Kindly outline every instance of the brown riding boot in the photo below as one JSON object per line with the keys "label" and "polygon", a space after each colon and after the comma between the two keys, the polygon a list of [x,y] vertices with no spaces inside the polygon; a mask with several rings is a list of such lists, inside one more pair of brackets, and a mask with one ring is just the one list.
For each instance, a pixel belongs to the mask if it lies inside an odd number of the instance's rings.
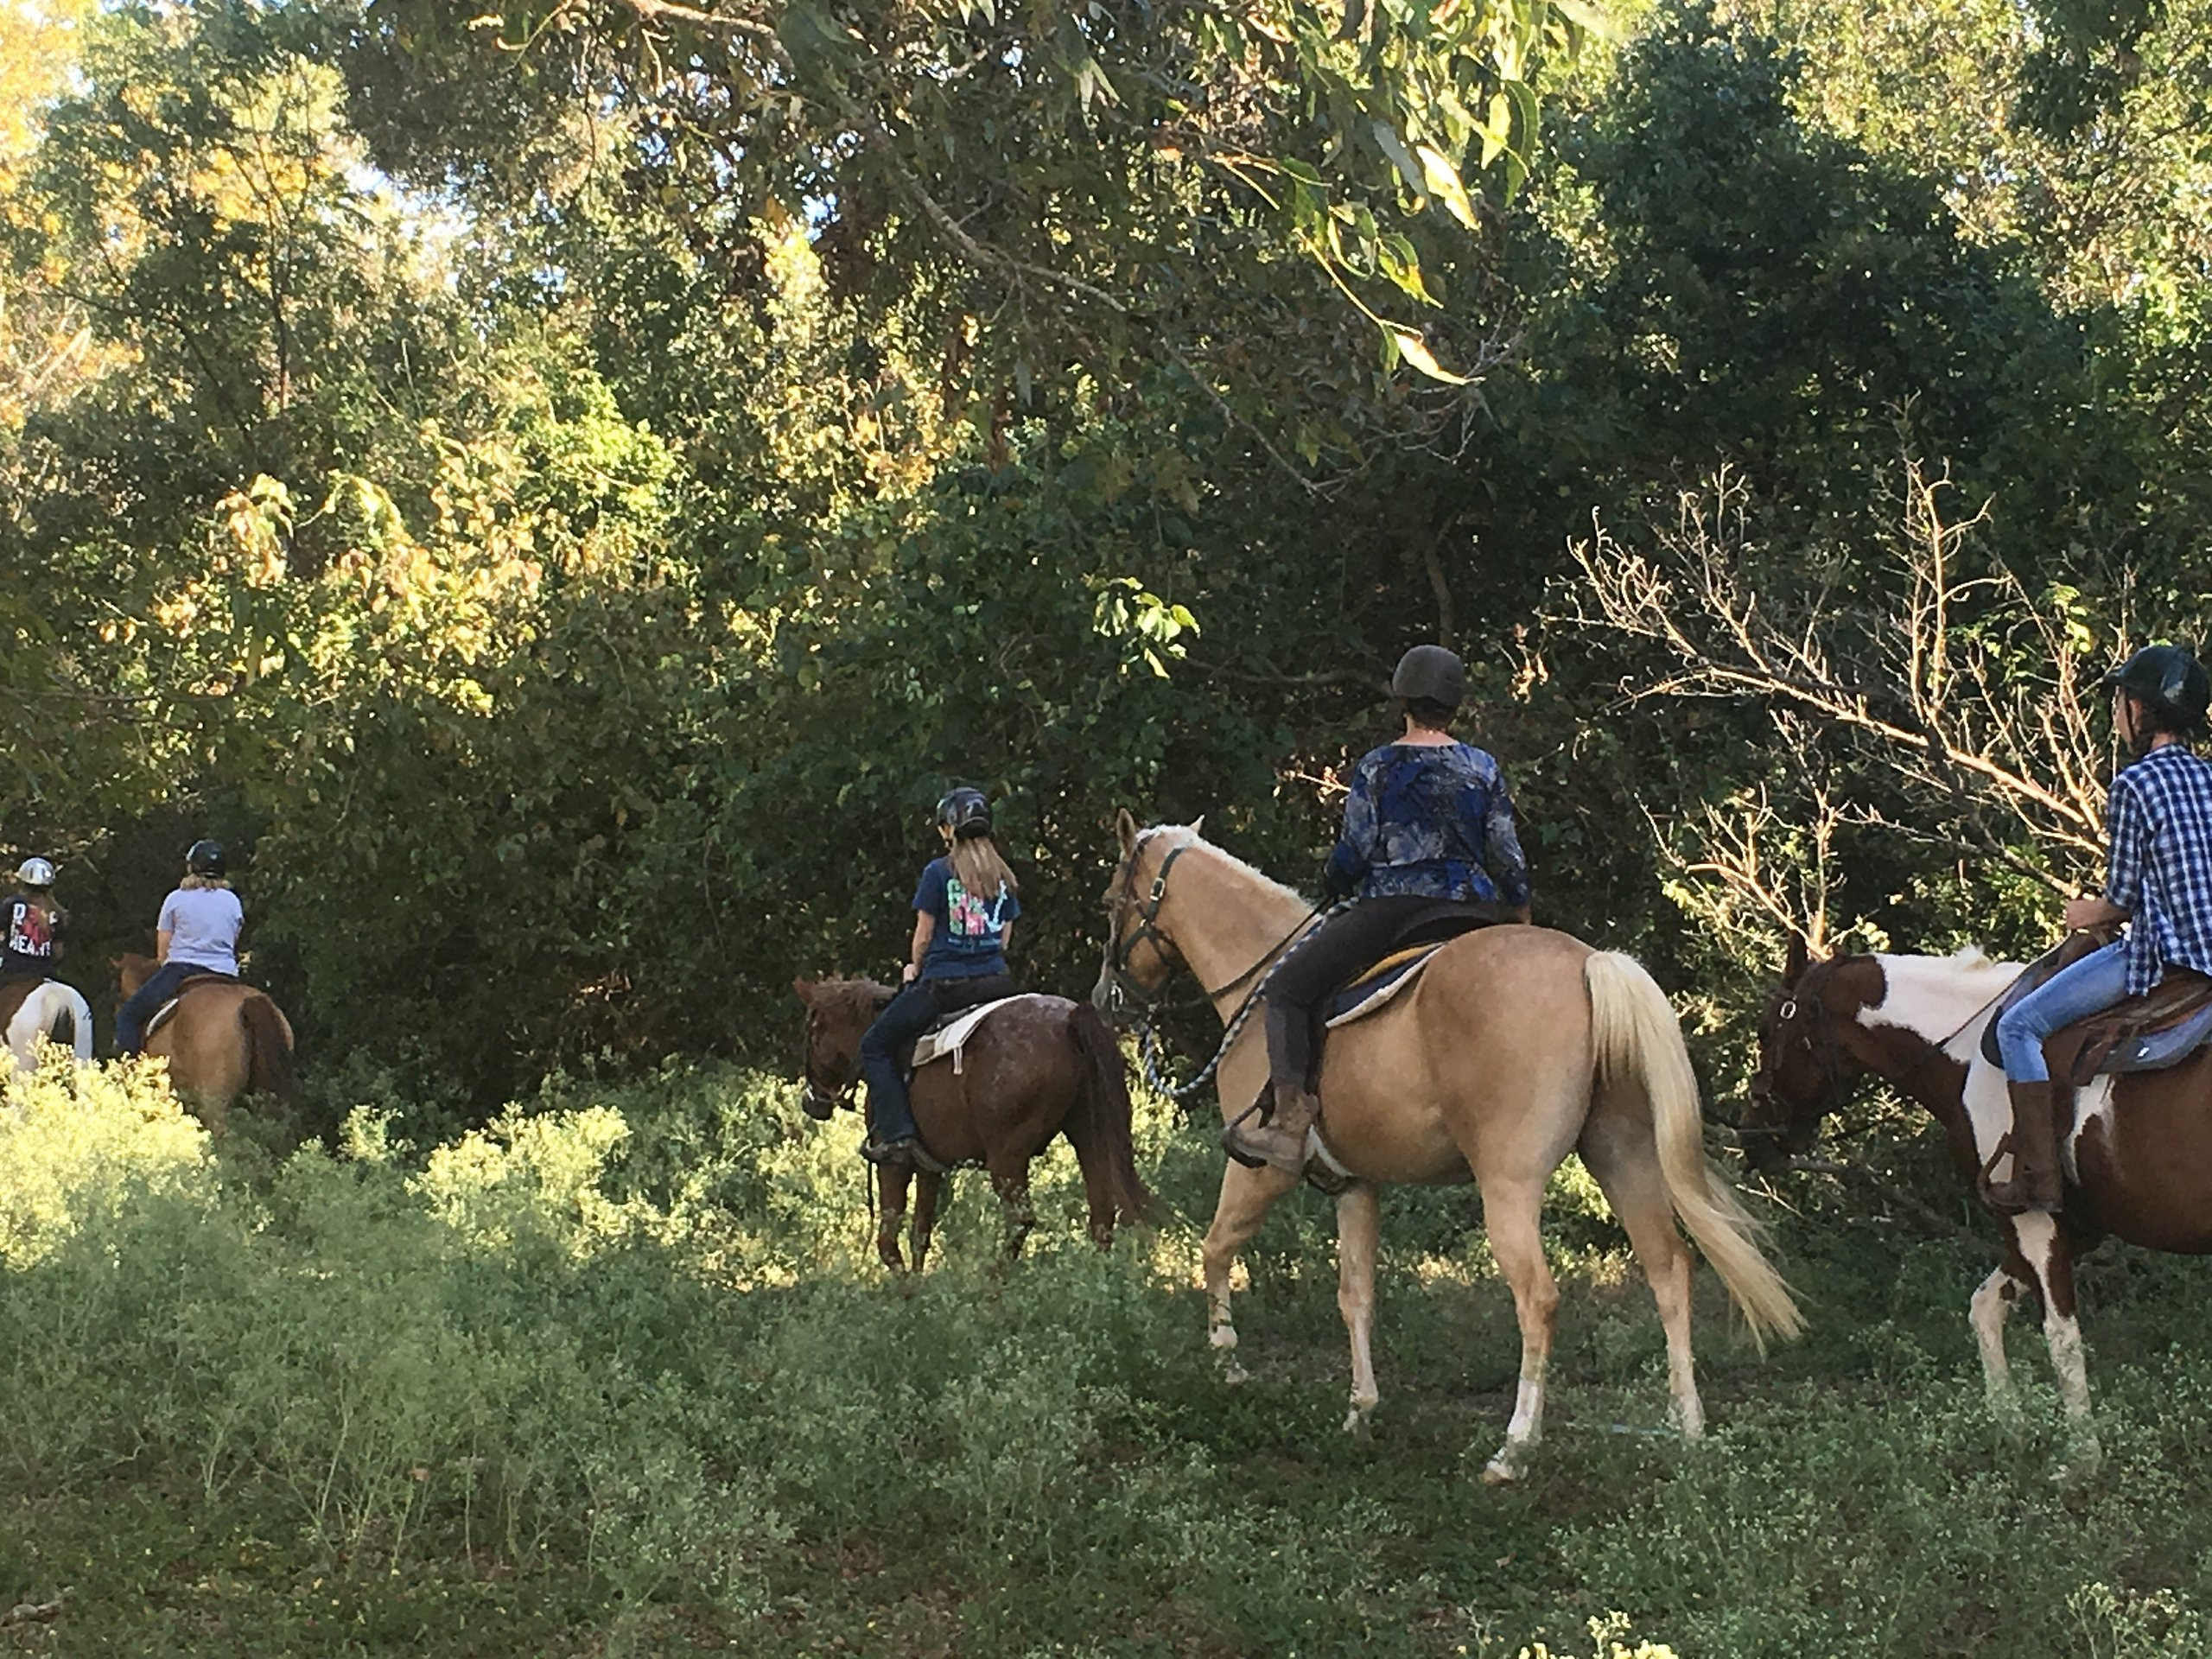
{"label": "brown riding boot", "polygon": [[1277,1084],[1274,1088],[1274,1111],[1262,1122],[1257,1107],[1224,1128],[1221,1143],[1230,1156],[1249,1167],[1273,1166],[1294,1174],[1303,1170],[1307,1161],[1306,1139],[1319,1109],[1315,1096],[1292,1084]]}
{"label": "brown riding boot", "polygon": [[1985,1195],[1991,1206],[2002,1213],[2056,1213],[2060,1208],[2063,1192],[2052,1084],[2049,1081],[2007,1082],[2012,1112],[2012,1173],[2010,1180],[1988,1183]]}

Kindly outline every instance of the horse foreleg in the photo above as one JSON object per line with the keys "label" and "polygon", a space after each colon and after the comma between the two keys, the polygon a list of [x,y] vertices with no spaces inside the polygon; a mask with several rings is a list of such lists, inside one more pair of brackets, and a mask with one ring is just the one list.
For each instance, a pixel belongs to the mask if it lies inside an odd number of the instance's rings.
{"label": "horse foreleg", "polygon": [[1210,1344],[1221,1355],[1225,1381],[1233,1385],[1247,1381],[1248,1374],[1234,1357],[1238,1338],[1230,1317],[1230,1273],[1238,1253],[1257,1232],[1271,1206],[1300,1179],[1297,1174],[1272,1168],[1249,1169],[1232,1160],[1226,1161],[1217,1210],[1202,1247],[1204,1280],[1208,1302]]}
{"label": "horse foreleg", "polygon": [[1363,1181],[1346,1190],[1338,1199],[1339,1274],[1338,1304],[1350,1340],[1351,1378],[1350,1406],[1344,1428],[1349,1433],[1364,1433],[1379,1396],[1372,1364],[1371,1334],[1375,1306],[1375,1273],[1379,1238],[1379,1198],[1375,1188]]}
{"label": "horse foreleg", "polygon": [[945,1176],[931,1171],[920,1170],[916,1173],[913,1216],[910,1240],[912,1269],[917,1274],[924,1269],[933,1236],[933,1230]]}
{"label": "horse foreleg", "polygon": [[905,1165],[888,1165],[877,1169],[878,1200],[876,1244],[880,1262],[893,1273],[904,1272],[906,1264],[900,1253],[899,1233],[906,1211],[909,1184],[913,1172]]}
{"label": "horse foreleg", "polygon": [[1492,1484],[1515,1479],[1524,1471],[1529,1452],[1541,1440],[1545,1378],[1558,1299],[1557,1287],[1544,1257],[1540,1226],[1541,1185],[1499,1181],[1484,1191],[1485,1224],[1492,1255],[1513,1291],[1522,1347],[1516,1406],[1504,1443],[1484,1467],[1482,1478]]}
{"label": "horse foreleg", "polygon": [[2082,1341],[2078,1323],[2070,1248],[2052,1217],[2031,1213],[2012,1218],[2013,1235],[2039,1284],[2044,1307],[2044,1332],[2062,1405],[2068,1421],[2073,1452],[2064,1477],[2075,1479],[2093,1474],[2101,1464],[2101,1452],[2093,1421]]}
{"label": "horse foreleg", "polygon": [[1007,1230],[1003,1253],[1009,1262],[1018,1258],[1027,1236],[1035,1224],[1035,1214],[1030,1195],[1028,1163],[1026,1159],[1013,1166],[991,1169],[991,1179],[1001,1202]]}
{"label": "horse foreleg", "polygon": [[2016,1254],[2008,1253],[2007,1259],[1992,1272],[1975,1292],[1970,1304],[1970,1318],[1985,1375],[1986,1395],[1993,1413],[2007,1424],[2017,1419],[2018,1408],[2005,1344],[2005,1332],[2012,1309],[2034,1285],[2030,1268]]}

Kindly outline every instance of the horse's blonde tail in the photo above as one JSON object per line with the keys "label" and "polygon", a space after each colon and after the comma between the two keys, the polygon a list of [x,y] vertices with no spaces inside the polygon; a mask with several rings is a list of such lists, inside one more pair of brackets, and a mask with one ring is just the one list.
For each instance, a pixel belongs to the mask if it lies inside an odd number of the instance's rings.
{"label": "horse's blonde tail", "polygon": [[1790,1289],[1760,1249],[1764,1228],[1745,1210],[1732,1186],[1705,1155],[1696,1082],[1677,1018],[1662,990],[1641,965],[1624,953],[1599,951],[1586,960],[1584,976],[1592,1001],[1593,1049],[1599,1079],[1637,1084],[1649,1103],[1662,1179],[1670,1200],[1688,1232],[1719,1275],[1742,1313],[1755,1344],[1763,1351],[1769,1334],[1795,1338],[1804,1325]]}

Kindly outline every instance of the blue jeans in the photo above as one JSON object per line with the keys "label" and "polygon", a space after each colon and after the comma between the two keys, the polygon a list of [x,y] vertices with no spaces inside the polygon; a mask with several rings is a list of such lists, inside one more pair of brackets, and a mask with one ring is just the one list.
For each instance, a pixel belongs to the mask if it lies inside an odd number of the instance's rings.
{"label": "blue jeans", "polygon": [[2008,1079],[2016,1083],[2046,1082],[2050,1079],[2043,1043],[2050,1033],[2119,1003],[2126,995],[2126,943],[2114,941],[2073,963],[2007,1010],[1998,1020],[1998,1041]]}
{"label": "blue jeans", "polygon": [[868,1089],[868,1117],[872,1140],[880,1146],[917,1138],[918,1133],[908,1097],[904,1058],[914,1042],[938,1020],[954,1012],[1014,994],[1013,981],[1002,973],[967,978],[918,979],[904,987],[864,1033],[860,1046],[861,1071]]}
{"label": "blue jeans", "polygon": [[211,969],[189,963],[171,962],[162,964],[139,989],[124,1001],[118,1009],[116,1022],[118,1055],[136,1055],[142,1051],[145,1039],[144,1027],[162,1005],[175,995],[178,986],[189,978],[210,976],[223,977]]}

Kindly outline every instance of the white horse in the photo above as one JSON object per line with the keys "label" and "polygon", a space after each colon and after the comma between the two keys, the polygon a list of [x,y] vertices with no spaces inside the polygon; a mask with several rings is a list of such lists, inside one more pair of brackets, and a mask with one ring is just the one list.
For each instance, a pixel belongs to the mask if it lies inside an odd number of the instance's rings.
{"label": "white horse", "polygon": [[5,1022],[5,1041],[10,1060],[10,1074],[35,1071],[41,1046],[49,1042],[71,1048],[79,1066],[91,1063],[92,1053],[92,1017],[90,1005],[80,993],[67,984],[51,979],[40,982],[25,995]]}

